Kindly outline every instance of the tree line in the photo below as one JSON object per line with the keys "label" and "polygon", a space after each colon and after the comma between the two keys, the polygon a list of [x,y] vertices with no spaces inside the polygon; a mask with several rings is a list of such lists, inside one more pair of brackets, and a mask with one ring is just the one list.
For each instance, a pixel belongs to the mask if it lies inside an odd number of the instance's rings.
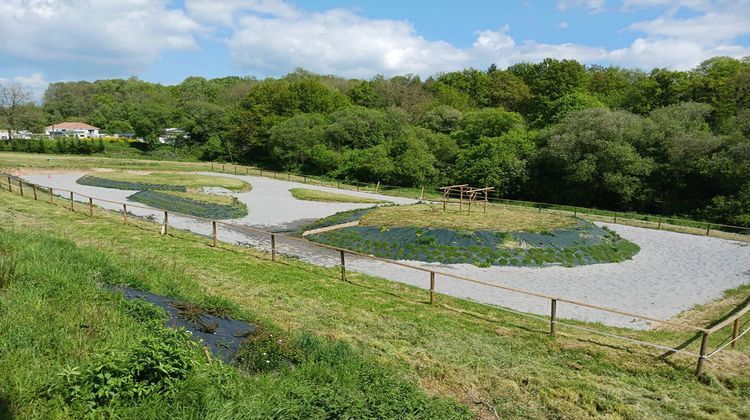
{"label": "tree line", "polygon": [[211,80],[193,76],[170,87],[131,79],[52,83],[39,106],[32,105],[23,123],[27,129],[65,120],[81,120],[110,132],[131,132],[151,140],[165,127],[180,127],[192,133],[173,147],[194,149],[197,159],[226,160],[345,179],[408,186],[462,183],[495,187],[500,196],[617,210],[697,217],[713,221],[750,226],[750,58],[714,57],[687,71],[660,69],[646,71],[616,67],[586,66],[573,60],[546,59],[538,63],[520,63],[506,68],[470,69],[438,74],[424,80],[412,75],[362,80],[315,74],[299,69],[281,78],[228,77]]}

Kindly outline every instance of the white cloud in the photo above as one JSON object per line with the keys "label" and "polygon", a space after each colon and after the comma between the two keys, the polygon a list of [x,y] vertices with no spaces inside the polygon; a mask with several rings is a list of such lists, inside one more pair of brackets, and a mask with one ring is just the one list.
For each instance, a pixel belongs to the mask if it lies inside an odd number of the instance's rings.
{"label": "white cloud", "polygon": [[[588,44],[566,43],[553,44],[514,38],[508,26],[477,31],[472,46],[460,47],[441,40],[425,39],[408,20],[372,19],[350,9],[333,9],[317,12],[306,11],[285,0],[184,0],[184,8],[171,8],[172,0],[0,0],[0,53],[8,60],[4,63],[8,69],[15,63],[23,63],[18,68],[42,71],[53,79],[138,73],[151,64],[165,51],[198,49],[196,36],[210,35],[225,45],[232,60],[242,70],[263,75],[279,75],[301,66],[320,73],[331,73],[351,77],[370,77],[378,72],[387,75],[414,73],[424,76],[471,66],[484,68],[493,62],[502,67],[521,61],[537,61],[547,57],[575,59],[585,63],[610,63],[624,66],[689,68],[714,55],[750,56],[749,47],[736,42],[739,37],[750,34],[750,0],[560,0],[556,2],[558,9],[582,8],[591,13],[624,13],[638,9],[660,10],[660,16],[618,28],[634,38],[631,44],[609,49],[597,47],[595,37]],[[568,28],[567,21],[559,21],[557,27]],[[65,76],[62,67],[77,71]],[[205,58],[196,54],[196,61]]]}
{"label": "white cloud", "polygon": [[35,73],[29,76],[18,76],[11,78],[0,78],[0,85],[16,85],[20,86],[31,93],[34,100],[40,100],[49,83],[40,73]]}
{"label": "white cloud", "polygon": [[414,26],[405,21],[378,19],[368,19],[347,9],[335,9],[319,13],[306,13],[290,17],[275,16],[267,17],[252,15],[242,17],[238,22],[238,27],[229,40],[228,44],[232,58],[242,66],[266,73],[278,73],[300,66],[320,73],[334,73],[345,76],[362,76],[376,73],[393,74],[413,73],[426,74],[439,70],[451,70],[460,68],[470,60],[470,52],[462,50],[442,41],[429,41],[417,34]]}
{"label": "white cloud", "polygon": [[[669,0],[624,0],[621,7],[670,7],[669,11],[653,20],[636,22],[624,30],[639,33],[630,45],[609,50],[591,45],[569,43],[551,44],[528,40],[519,42],[511,36],[509,26],[496,30],[478,30],[472,47],[458,48],[446,42],[429,40],[419,35],[413,25],[405,21],[367,18],[347,9],[335,9],[323,12],[310,13],[292,7],[280,0],[266,0],[266,11],[270,9],[269,2],[284,13],[259,14],[258,2],[241,0],[232,3],[232,10],[234,30],[227,43],[232,57],[240,67],[269,74],[279,74],[299,66],[321,73],[333,73],[351,77],[367,77],[379,72],[388,75],[410,73],[425,75],[472,66],[483,68],[492,63],[503,66],[523,61],[538,61],[547,57],[575,59],[585,63],[608,63],[645,68],[664,67],[687,69],[714,55],[744,56],[750,53],[747,47],[735,45],[730,41],[741,35],[750,33],[750,25],[745,25],[748,4],[746,0],[723,1],[709,6],[702,0],[689,0],[682,2],[698,14],[689,18],[677,18],[672,7],[681,2]],[[607,4],[605,0],[558,1],[559,8],[584,7],[593,12],[603,11]],[[559,27],[568,27],[564,21]]]}
{"label": "white cloud", "polygon": [[590,12],[595,13],[605,12],[606,0],[558,0],[557,4],[557,8],[562,11],[577,7],[581,7],[586,9]]}
{"label": "white cloud", "polygon": [[83,67],[87,65],[102,65],[114,68],[119,67],[125,72],[136,71],[151,63],[165,50],[184,50],[197,48],[193,34],[202,30],[201,26],[186,15],[183,10],[169,8],[166,0],[4,0],[0,4],[0,41],[0,53],[35,62],[48,63],[52,62],[75,63]]}

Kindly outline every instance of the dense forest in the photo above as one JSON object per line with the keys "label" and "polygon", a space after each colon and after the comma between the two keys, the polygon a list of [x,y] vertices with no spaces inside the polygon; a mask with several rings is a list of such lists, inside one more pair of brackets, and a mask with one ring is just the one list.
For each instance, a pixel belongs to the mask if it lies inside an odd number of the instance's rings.
{"label": "dense forest", "polygon": [[102,128],[106,132],[133,132],[150,141],[166,126],[188,129],[190,137],[171,147],[187,149],[198,159],[234,161],[352,180],[377,181],[395,185],[414,186],[459,183],[496,187],[500,196],[627,211],[689,216],[713,221],[750,226],[750,59],[715,57],[686,72],[658,68],[649,72],[615,67],[585,66],[573,60],[547,59],[538,63],[520,63],[503,70],[493,66],[486,70],[469,69],[436,75],[423,81],[414,75],[356,80],[312,74],[300,69],[283,77],[263,80],[237,77],[214,79],[191,77],[172,87],[135,79],[52,83],[39,106],[32,106],[25,124],[37,131],[43,124],[77,119]]}

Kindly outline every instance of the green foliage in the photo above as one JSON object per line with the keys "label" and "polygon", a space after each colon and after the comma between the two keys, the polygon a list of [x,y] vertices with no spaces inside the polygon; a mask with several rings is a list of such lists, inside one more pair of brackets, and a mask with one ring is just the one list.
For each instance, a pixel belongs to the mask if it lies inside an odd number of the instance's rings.
{"label": "green foliage", "polygon": [[144,190],[129,196],[128,199],[137,202],[156,208],[214,220],[235,219],[246,216],[248,213],[246,205],[235,198],[233,204],[228,205],[211,202],[170,194],[169,192],[153,190]]}
{"label": "green foliage", "polygon": [[195,344],[190,341],[190,334],[182,330],[159,329],[158,336],[143,339],[127,352],[113,351],[99,355],[89,365],[82,368],[76,367],[66,367],[59,375],[63,381],[57,387],[68,403],[85,407],[90,411],[114,402],[125,403],[155,395],[174,396],[177,386],[191,374],[196,358]]}
{"label": "green foliage", "polygon": [[[318,75],[299,69],[281,78],[262,80],[232,77],[209,80],[193,76],[174,86],[151,84],[137,79],[50,83],[42,106],[24,104],[22,127],[40,129],[44,125],[72,119],[93,123],[109,133],[134,131],[147,141],[136,145],[103,144],[68,139],[57,142],[19,141],[0,143],[0,149],[38,153],[104,154],[108,156],[237,161],[343,179],[415,187],[454,184],[469,179],[493,183],[512,198],[576,205],[594,205],[613,210],[649,212],[667,215],[710,217],[712,221],[745,220],[745,214],[721,214],[718,209],[740,211],[741,193],[750,183],[745,146],[750,140],[750,60],[716,56],[685,72],[659,68],[648,71],[594,65],[586,67],[574,60],[545,59],[537,63],[518,63],[504,70],[492,65],[487,70],[469,69],[438,74],[423,81],[415,75],[354,80]],[[496,150],[467,177],[466,162],[456,163],[459,147],[465,156],[490,148],[482,138],[498,138],[528,127],[542,131],[538,152],[522,156],[509,174],[507,159],[499,159],[503,169],[495,170]],[[614,119],[643,117],[630,140],[611,142],[602,126],[586,131],[574,125],[584,111],[607,108]],[[182,127],[192,134],[171,147],[157,144],[156,137],[166,127]],[[579,139],[570,146],[554,148],[546,134]],[[557,152],[568,152],[556,163],[552,157]],[[600,121],[618,127],[617,121]]]}
{"label": "green foliage", "polygon": [[498,194],[505,195],[519,191],[528,179],[528,161],[535,151],[535,144],[526,131],[516,130],[498,137],[482,137],[477,144],[463,149],[458,154],[455,165],[456,174],[459,182],[473,185],[495,187]]}
{"label": "green foliage", "polygon": [[184,192],[188,190],[184,185],[162,184],[132,181],[110,179],[93,175],[85,175],[75,181],[79,184],[104,188],[143,191],[150,190],[173,191],[179,191]]}

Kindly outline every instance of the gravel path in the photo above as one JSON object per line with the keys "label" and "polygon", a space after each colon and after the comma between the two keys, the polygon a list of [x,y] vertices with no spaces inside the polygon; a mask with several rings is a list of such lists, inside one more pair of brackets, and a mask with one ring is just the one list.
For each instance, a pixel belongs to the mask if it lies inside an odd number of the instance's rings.
{"label": "gravel path", "polygon": [[[411,262],[416,265],[510,286],[638,313],[660,319],[668,319],[683,311],[719,298],[725,290],[750,283],[750,245],[741,242],[612,224],[597,223],[612,229],[625,238],[639,245],[642,249],[632,260],[620,263],[599,264],[569,268],[561,267],[530,268],[526,267],[500,267],[480,268],[466,264],[447,265]],[[236,195],[249,207],[249,216],[231,222],[278,231],[290,229],[309,220],[327,216],[343,210],[368,207],[368,204],[323,203],[295,200],[288,191],[291,187],[302,187],[369,197],[373,195],[250,176],[230,175],[248,181],[253,185],[253,191]],[[549,301],[437,275],[437,292],[548,316]],[[429,275],[424,272],[347,255],[348,269],[425,288],[429,288]],[[46,186],[73,190],[92,197],[124,202],[132,192],[79,185],[74,181],[84,173],[22,176],[28,181]],[[558,317],[568,318],[639,329],[650,327],[648,322],[562,303],[558,303]],[[338,253],[302,243],[277,238],[278,251],[318,265],[333,266],[339,263]],[[220,227],[218,236],[225,242],[241,242],[267,250],[270,245],[268,235],[252,235]],[[187,218],[170,215],[170,225],[206,235],[210,235],[210,225]],[[161,220],[161,211],[133,209],[133,213],[140,216],[152,214]],[[376,196],[385,200],[406,204],[415,200]],[[119,210],[119,206],[103,204],[102,207]]]}

